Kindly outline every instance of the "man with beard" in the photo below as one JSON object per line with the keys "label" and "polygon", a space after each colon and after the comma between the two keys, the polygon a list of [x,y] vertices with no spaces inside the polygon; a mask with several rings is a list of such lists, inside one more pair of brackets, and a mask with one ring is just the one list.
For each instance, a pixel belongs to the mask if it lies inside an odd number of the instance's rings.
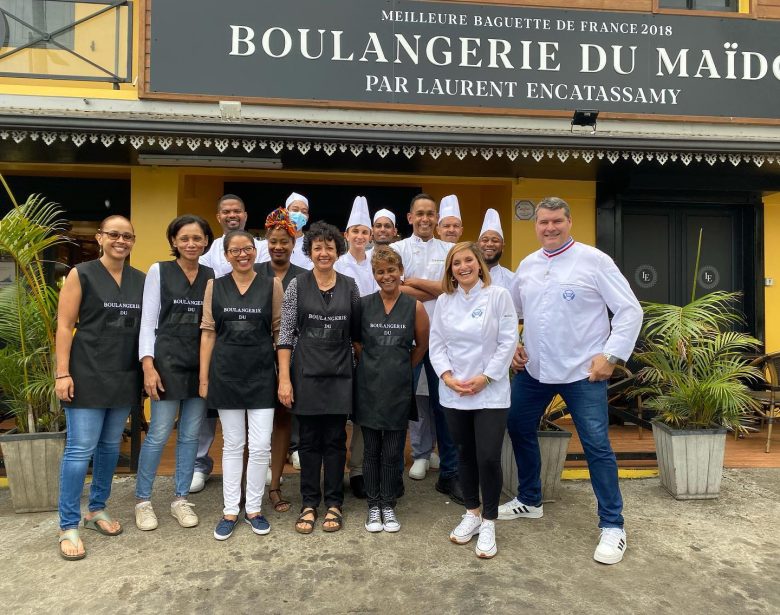
{"label": "man with beard", "polygon": [[514,272],[500,265],[499,262],[503,252],[504,244],[503,233],[499,214],[496,210],[491,208],[486,212],[478,241],[478,245],[489,268],[492,283],[511,291],[511,285],[514,278]]}
{"label": "man with beard", "polygon": [[396,217],[394,213],[387,209],[381,209],[374,214],[372,230],[373,234],[373,242],[375,246],[380,245],[388,245],[396,241],[398,234],[396,226]]}

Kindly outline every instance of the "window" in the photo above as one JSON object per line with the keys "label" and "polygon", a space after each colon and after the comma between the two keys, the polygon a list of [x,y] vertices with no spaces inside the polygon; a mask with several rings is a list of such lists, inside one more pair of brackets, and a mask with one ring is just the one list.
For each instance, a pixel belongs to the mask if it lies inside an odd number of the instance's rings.
{"label": "window", "polygon": [[[0,41],[3,47],[15,48],[23,46],[41,37],[41,33],[51,33],[74,22],[75,8],[73,0],[0,0],[0,20],[0,30],[4,35],[4,40]],[[74,34],[73,29],[69,29],[53,37],[59,44],[69,49],[73,49]],[[40,41],[32,45],[37,48],[58,48],[49,41]]]}
{"label": "window", "polygon": [[662,9],[675,9],[701,11],[739,12],[739,0],[658,0],[658,7]]}

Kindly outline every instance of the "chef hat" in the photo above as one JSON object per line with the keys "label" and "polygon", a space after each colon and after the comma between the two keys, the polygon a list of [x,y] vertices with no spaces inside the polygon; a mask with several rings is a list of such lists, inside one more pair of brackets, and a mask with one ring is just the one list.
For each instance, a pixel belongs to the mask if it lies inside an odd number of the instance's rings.
{"label": "chef hat", "polygon": [[387,209],[382,209],[378,210],[373,217],[373,221],[375,224],[378,218],[385,217],[391,220],[394,226],[396,225],[396,217],[394,213]]}
{"label": "chef hat", "polygon": [[304,203],[308,208],[309,203],[307,198],[299,193],[293,192],[288,197],[285,203],[285,207],[289,207],[289,205],[296,201],[300,201]]}
{"label": "chef hat", "polygon": [[356,225],[363,225],[369,228],[372,226],[368,208],[367,199],[363,196],[356,196],[353,202],[352,208],[346,228],[348,229]]}
{"label": "chef hat", "polygon": [[439,222],[441,222],[443,218],[450,217],[455,217],[462,221],[457,195],[452,194],[444,197],[440,202],[439,215]]}
{"label": "chef hat", "polygon": [[499,234],[503,240],[504,237],[499,214],[495,209],[490,208],[486,211],[479,237],[481,238],[484,233],[488,231],[493,231]]}

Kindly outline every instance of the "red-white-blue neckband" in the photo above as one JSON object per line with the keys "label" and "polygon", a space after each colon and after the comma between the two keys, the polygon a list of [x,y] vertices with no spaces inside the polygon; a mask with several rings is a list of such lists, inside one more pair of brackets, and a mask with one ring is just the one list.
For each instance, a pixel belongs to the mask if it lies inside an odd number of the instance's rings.
{"label": "red-white-blue neckband", "polygon": [[569,249],[575,244],[574,240],[571,236],[564,244],[555,250],[549,250],[542,248],[542,252],[546,257],[551,258],[559,255],[565,252]]}

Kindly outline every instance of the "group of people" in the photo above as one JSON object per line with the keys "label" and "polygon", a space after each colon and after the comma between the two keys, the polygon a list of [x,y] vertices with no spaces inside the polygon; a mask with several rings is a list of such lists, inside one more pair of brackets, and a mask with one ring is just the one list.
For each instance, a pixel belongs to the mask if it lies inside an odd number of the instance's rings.
{"label": "group of people", "polygon": [[[607,565],[621,561],[626,545],[616,461],[608,439],[606,384],[617,362],[630,358],[643,315],[627,282],[608,255],[573,240],[568,203],[552,196],[537,203],[535,225],[541,248],[524,259],[514,273],[499,264],[505,242],[499,213],[488,209],[477,242],[461,241],[463,228],[457,196],[446,196],[439,205],[426,193],[413,197],[407,215],[413,234],[397,241],[396,214],[383,208],[371,217],[365,197],[356,197],[344,232],[323,221],[308,225],[309,203],[297,192],[267,216],[262,242],[244,230],[248,214],[240,197],[225,194],[217,203],[217,219],[225,234],[215,240],[206,220],[194,215],[177,216],[166,229],[173,259],[152,265],[146,276],[126,263],[136,237],[131,222],[120,215],[105,219],[96,233],[101,257],[73,268],[61,289],[57,335],[55,389],[66,410],[67,438],[61,472],[59,553],[68,560],[86,556],[79,525],[113,537],[123,529],[105,510],[124,426],[143,389],[151,401],[151,421],[141,449],[137,476],[135,518],[138,529],[153,530],[159,524],[150,498],[163,447],[177,425],[176,464],[171,514],[183,528],[200,523],[187,495],[202,488],[213,464],[208,456],[218,415],[223,435],[223,513],[213,533],[217,541],[229,539],[241,517],[257,535],[272,530],[263,510],[266,476],[270,472],[269,503],[280,513],[291,509],[280,488],[295,417],[302,506],[293,527],[307,535],[318,525],[320,504],[325,504],[320,526],[325,533],[342,530],[347,419],[353,420],[349,467],[352,490],[367,499],[366,531],[398,532],[396,501],[403,492],[404,449],[409,429],[413,460],[408,476],[417,480],[438,465],[436,489],[466,508],[449,538],[461,545],[476,537],[476,556],[489,559],[497,553],[495,519],[538,518],[543,514],[537,429],[545,408],[557,393],[566,401],[583,444],[598,505],[601,536],[593,558]],[[501,446],[508,427],[520,476],[517,496],[499,507],[502,484]],[[90,459],[94,467],[88,509],[82,523],[80,497]],[[416,406],[415,395],[422,372],[427,380],[429,404]],[[518,324],[523,323],[523,343],[519,343]]]}

